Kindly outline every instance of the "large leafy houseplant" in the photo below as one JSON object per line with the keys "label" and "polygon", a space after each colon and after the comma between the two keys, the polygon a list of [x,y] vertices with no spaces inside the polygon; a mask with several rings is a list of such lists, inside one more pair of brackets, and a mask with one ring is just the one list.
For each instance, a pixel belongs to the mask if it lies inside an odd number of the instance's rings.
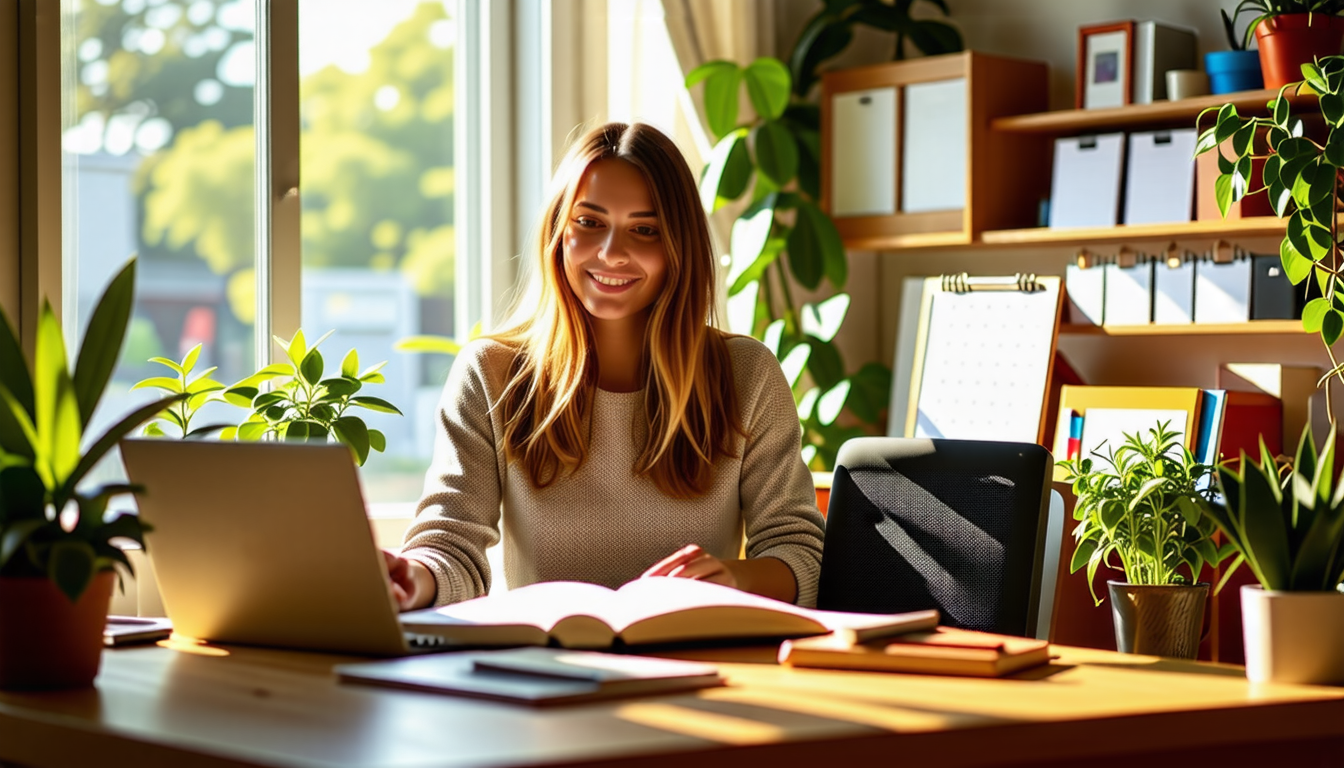
{"label": "large leafy houseplant", "polygon": [[96,438],[90,439],[91,420],[117,362],[132,308],[135,262],[131,259],[113,279],[93,310],[72,371],[69,365],[60,322],[48,303],[44,302],[37,323],[35,353],[30,367],[13,328],[0,312],[0,577],[46,577],[73,602],[79,599],[97,573],[121,566],[129,573],[133,569],[125,553],[111,542],[115,537],[143,544],[143,529],[136,516],[123,513],[106,517],[108,502],[114,496],[136,490],[130,485],[115,483],[80,490],[79,485],[104,455],[125,435],[183,396],[171,395],[133,410]]}
{"label": "large leafy houseplant", "polygon": [[1092,582],[1102,563],[1122,570],[1128,583],[1142,585],[1194,584],[1206,563],[1215,566],[1231,555],[1231,547],[1214,544],[1214,523],[1202,514],[1201,507],[1212,495],[1210,479],[1213,468],[1197,461],[1165,422],[1143,433],[1126,434],[1122,445],[1092,452],[1092,457],[1080,457],[1059,462],[1077,498],[1072,517],[1079,522],[1072,533],[1077,543],[1069,569],[1075,573],[1085,568],[1092,597],[1099,604]]}
{"label": "large leafy houseplant", "polygon": [[[895,59],[904,57],[906,39],[927,54],[961,50],[961,39],[955,28],[938,21],[911,18],[912,0],[831,0],[805,25],[787,64],[765,56],[744,67],[728,60],[709,61],[686,75],[687,89],[703,83],[706,121],[717,142],[701,180],[701,200],[709,214],[746,196],[746,208],[736,217],[731,236],[732,261],[728,277],[730,315],[744,317],[736,326],[746,326],[776,354],[795,392],[804,433],[804,459],[815,469],[831,469],[840,444],[869,430],[839,420],[845,408],[863,425],[877,425],[889,397],[891,369],[875,362],[850,372],[833,340],[849,308],[850,298],[843,290],[849,273],[845,247],[831,219],[820,207],[820,107],[810,98],[822,63],[843,51],[852,41],[854,26],[865,25],[896,34]],[[814,291],[827,281],[836,294],[817,303],[796,301],[794,285]],[[739,121],[738,92],[744,87],[756,116],[747,122]],[[948,13],[942,0],[929,2]]]}
{"label": "large leafy houseplant", "polygon": [[[320,441],[335,440],[349,446],[361,467],[372,451],[383,452],[387,441],[381,430],[369,428],[364,420],[350,410],[357,408],[402,416],[400,410],[384,399],[362,393],[364,385],[384,383],[383,361],[361,371],[357,350],[352,349],[344,356],[339,373],[325,377],[325,362],[317,347],[331,334],[330,330],[309,347],[301,329],[289,340],[274,338],[287,355],[288,362],[270,364],[228,387],[210,377],[215,368],[194,374],[200,346],[194,348],[179,362],[157,357],[150,360],[172,369],[176,376],[148,378],[137,383],[134,388],[150,387],[181,396],[182,400],[158,415],[160,419],[176,428],[184,438],[203,436],[217,430],[223,439],[255,440],[273,438],[294,441]],[[246,409],[249,415],[239,425],[215,424],[191,428],[191,420],[201,406],[215,399]],[[156,422],[146,427],[146,435],[165,436],[163,428]]]}
{"label": "large leafy houseplant", "polygon": [[[1332,367],[1320,380],[1322,384],[1335,376],[1344,382],[1344,366],[1336,357],[1332,347],[1344,332],[1344,296],[1340,292],[1341,249],[1337,213],[1340,207],[1339,170],[1344,167],[1344,56],[1330,56],[1301,67],[1305,81],[1284,86],[1267,106],[1269,114],[1264,117],[1242,117],[1233,103],[1203,110],[1195,120],[1198,129],[1208,114],[1217,114],[1214,123],[1199,133],[1195,155],[1215,151],[1220,171],[1213,190],[1220,210],[1225,217],[1231,205],[1252,194],[1266,194],[1276,216],[1287,219],[1286,232],[1280,243],[1280,257],[1287,278],[1305,291],[1308,278],[1314,279],[1321,295],[1306,302],[1302,316],[1304,330],[1320,335]],[[1289,91],[1296,95],[1312,94],[1325,127],[1321,135],[1308,135],[1303,118],[1293,114],[1294,103]],[[1253,161],[1264,161],[1259,179],[1253,177]],[[1327,409],[1333,422],[1329,387],[1326,387]],[[1220,146],[1230,144],[1231,158]]]}

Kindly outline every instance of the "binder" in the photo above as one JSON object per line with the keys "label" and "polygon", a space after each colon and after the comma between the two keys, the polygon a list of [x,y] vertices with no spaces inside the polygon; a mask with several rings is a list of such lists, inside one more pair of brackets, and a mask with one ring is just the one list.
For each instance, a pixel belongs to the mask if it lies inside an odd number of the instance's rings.
{"label": "binder", "polygon": [[1025,274],[995,277],[972,277],[964,274],[925,278],[904,433],[906,437],[994,440],[1044,444],[1062,298],[1060,277]]}
{"label": "binder", "polygon": [[1153,265],[1147,256],[1139,255],[1125,259],[1125,264],[1119,260],[1105,265],[1105,324],[1117,326],[1146,325],[1152,323],[1153,279]]}
{"label": "binder", "polygon": [[1194,201],[1195,173],[1194,152],[1197,138],[1195,128],[1139,132],[1129,134],[1128,143],[1124,221],[1125,225],[1183,222],[1191,221]]}
{"label": "binder", "polygon": [[1166,325],[1189,324],[1193,322],[1194,312],[1194,283],[1195,261],[1190,255],[1178,256],[1173,254],[1153,265],[1153,323]]}
{"label": "binder", "polygon": [[1068,322],[1079,325],[1100,325],[1104,324],[1105,288],[1106,271],[1103,263],[1088,254],[1080,254],[1076,260],[1066,266],[1065,279],[1066,292],[1068,299]]}
{"label": "binder", "polygon": [[1237,252],[1230,261],[1218,261],[1213,257],[1202,257],[1196,262],[1194,323],[1236,323],[1249,321],[1252,277],[1252,261],[1243,253]]}
{"label": "binder", "polygon": [[1056,139],[1055,144],[1049,222],[1050,228],[1111,227],[1117,225],[1125,143],[1123,132],[1103,135]]}

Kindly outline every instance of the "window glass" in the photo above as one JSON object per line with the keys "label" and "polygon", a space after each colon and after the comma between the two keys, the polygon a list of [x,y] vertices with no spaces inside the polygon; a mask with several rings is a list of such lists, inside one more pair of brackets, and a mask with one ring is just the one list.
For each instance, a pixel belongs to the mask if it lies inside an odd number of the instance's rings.
{"label": "window glass", "polygon": [[446,354],[412,354],[394,349],[398,340],[417,335],[454,336],[453,317],[455,239],[453,218],[454,40],[453,3],[410,0],[299,0],[302,242],[302,326],[309,340],[333,330],[321,347],[325,359],[337,365],[351,347],[357,350],[362,367],[385,360],[386,383],[366,386],[366,393],[394,403],[405,416],[352,410],[386,435],[386,453],[371,453],[363,471],[365,496],[375,505],[416,501],[432,449],[435,405],[452,357]]}
{"label": "window glass", "polygon": [[[168,368],[148,362],[152,356],[180,359],[199,342],[202,346],[196,372],[218,365],[214,377],[229,384],[253,371],[254,146],[253,111],[255,0],[62,0],[63,302],[67,332],[81,330],[105,285],[130,256],[138,254],[135,305],[122,355],[92,428],[99,432],[135,405],[155,398],[155,390],[130,390],[132,383],[150,376],[172,375]],[[201,413],[196,424],[238,419],[233,408],[217,403]],[[107,461],[95,481],[120,471],[118,462]]]}

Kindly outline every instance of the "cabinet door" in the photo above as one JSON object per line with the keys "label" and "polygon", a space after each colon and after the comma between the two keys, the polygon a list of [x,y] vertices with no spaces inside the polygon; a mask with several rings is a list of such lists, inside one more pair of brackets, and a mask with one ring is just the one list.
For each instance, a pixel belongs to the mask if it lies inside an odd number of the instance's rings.
{"label": "cabinet door", "polygon": [[901,160],[901,210],[908,213],[961,210],[966,207],[968,141],[967,90],[965,77],[950,80],[911,84],[904,89],[905,108],[903,112],[904,150]]}

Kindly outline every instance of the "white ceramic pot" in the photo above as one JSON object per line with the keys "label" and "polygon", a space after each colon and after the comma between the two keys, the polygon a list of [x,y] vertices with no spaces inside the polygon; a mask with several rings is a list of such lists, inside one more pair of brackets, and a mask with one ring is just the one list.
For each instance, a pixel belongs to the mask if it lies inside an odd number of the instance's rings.
{"label": "white ceramic pot", "polygon": [[1344,593],[1267,591],[1255,584],[1241,587],[1241,597],[1247,678],[1253,682],[1332,684],[1344,684]]}

